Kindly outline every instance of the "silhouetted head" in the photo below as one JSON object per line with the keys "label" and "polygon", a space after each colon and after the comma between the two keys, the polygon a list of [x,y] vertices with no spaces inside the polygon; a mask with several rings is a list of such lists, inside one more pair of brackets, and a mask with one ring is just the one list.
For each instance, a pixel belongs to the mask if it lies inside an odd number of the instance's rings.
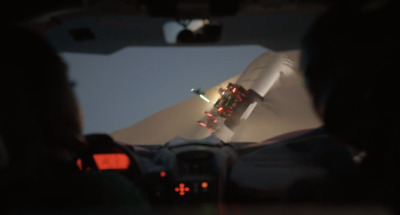
{"label": "silhouetted head", "polygon": [[398,71],[398,61],[399,39],[396,26],[399,19],[398,13],[392,3],[387,1],[358,1],[353,4],[349,3],[342,7],[334,8],[319,18],[309,31],[303,41],[302,65],[305,75],[307,86],[313,97],[315,108],[325,123],[327,130],[340,140],[362,149],[369,149],[393,136],[399,128],[400,118],[400,107],[397,100],[398,96],[398,80],[396,79]]}
{"label": "silhouetted head", "polygon": [[6,27],[2,34],[2,50],[4,54],[0,81],[2,105],[0,107],[0,131],[8,150],[10,159],[14,163],[34,162],[34,160],[46,160],[51,159],[63,161],[69,160],[72,152],[80,148],[81,128],[77,104],[68,79],[65,65],[52,47],[41,37],[27,30],[13,27]]}
{"label": "silhouetted head", "polygon": [[178,35],[177,36],[177,42],[180,43],[190,43],[195,42],[195,35],[191,30],[185,29],[181,31],[180,31]]}

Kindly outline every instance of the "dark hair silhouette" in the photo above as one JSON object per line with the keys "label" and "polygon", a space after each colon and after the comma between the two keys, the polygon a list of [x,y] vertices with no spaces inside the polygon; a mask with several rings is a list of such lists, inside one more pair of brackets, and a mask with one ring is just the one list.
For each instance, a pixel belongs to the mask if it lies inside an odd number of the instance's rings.
{"label": "dark hair silhouette", "polygon": [[391,138],[399,128],[400,108],[396,100],[397,94],[397,80],[393,77],[397,76],[397,53],[399,49],[398,34],[395,25],[399,17],[391,2],[381,1],[358,1],[353,4],[346,4],[346,8],[334,8],[319,19],[310,30],[304,40],[303,47],[302,66],[304,70],[308,87],[314,98],[314,104],[317,109],[322,107],[324,111],[323,117],[327,130],[337,138],[358,148],[368,150],[375,147],[383,139]]}
{"label": "dark hair silhouette", "polygon": [[317,201],[354,202],[374,202],[383,203],[394,207],[400,213],[398,204],[400,160],[400,144],[398,138],[400,127],[400,106],[397,100],[398,94],[398,79],[397,81],[398,65],[399,35],[396,27],[399,17],[395,1],[357,1],[352,3],[346,3],[345,7],[334,7],[317,20],[304,39],[302,51],[302,66],[305,75],[307,86],[314,99],[314,105],[324,122],[326,130],[339,142],[355,147],[366,152],[366,156],[362,162],[358,171],[337,180],[332,178],[321,180],[312,180],[296,186],[297,193],[303,199],[308,195]]}
{"label": "dark hair silhouette", "polygon": [[1,73],[0,81],[2,105],[0,105],[0,127],[1,137],[4,143],[1,147],[6,149],[7,162],[0,170],[0,201],[5,205],[0,208],[0,214],[8,211],[18,214],[25,212],[31,213],[32,208],[36,214],[53,209],[60,213],[65,209],[72,212],[79,212],[83,209],[86,213],[92,210],[98,213],[111,206],[128,212],[147,210],[147,204],[133,184],[121,175],[115,172],[103,172],[93,171],[84,173],[79,171],[76,162],[76,155],[84,146],[80,124],[78,107],[67,75],[66,66],[62,61],[55,50],[41,37],[27,30],[13,27],[6,27],[2,37],[5,63],[1,65],[8,68]]}
{"label": "dark hair silhouette", "polygon": [[3,68],[7,68],[2,71],[0,81],[2,105],[0,107],[0,131],[9,153],[11,169],[18,167],[18,172],[25,168],[35,172],[34,167],[40,167],[40,169],[53,168],[60,168],[54,163],[63,162],[72,162],[73,152],[83,146],[79,140],[81,133],[78,108],[66,72],[66,66],[59,57],[56,52],[46,41],[36,34],[24,29],[15,27],[6,27],[2,35],[4,59]]}

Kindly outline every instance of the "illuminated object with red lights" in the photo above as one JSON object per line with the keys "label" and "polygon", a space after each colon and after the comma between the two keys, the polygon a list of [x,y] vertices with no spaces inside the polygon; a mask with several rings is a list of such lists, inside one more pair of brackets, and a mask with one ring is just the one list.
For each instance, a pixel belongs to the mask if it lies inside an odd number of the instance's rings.
{"label": "illuminated object with red lights", "polygon": [[234,114],[236,114],[238,108],[243,107],[242,109],[245,109],[249,104],[253,102],[254,101],[250,98],[250,94],[249,91],[245,89],[241,86],[236,84],[231,83],[230,82],[226,88],[220,88],[219,90],[220,96],[219,98],[214,105],[214,108],[216,108],[218,115],[225,118],[232,118]]}
{"label": "illuminated object with red lights", "polygon": [[186,186],[185,185],[184,183],[180,183],[178,187],[175,187],[174,191],[175,189],[175,193],[176,192],[181,196],[183,196],[188,192],[190,191],[190,188]]}
{"label": "illuminated object with red lights", "polygon": [[207,116],[206,120],[205,121],[199,120],[198,123],[200,125],[203,127],[207,128],[210,131],[214,130],[218,128],[218,121],[217,117],[213,114],[209,112],[204,111],[203,114],[204,112]]}

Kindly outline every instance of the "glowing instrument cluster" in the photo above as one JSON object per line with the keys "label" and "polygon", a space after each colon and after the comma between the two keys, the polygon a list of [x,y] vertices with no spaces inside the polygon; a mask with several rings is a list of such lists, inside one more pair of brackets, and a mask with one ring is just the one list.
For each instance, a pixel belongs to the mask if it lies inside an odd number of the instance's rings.
{"label": "glowing instrument cluster", "polygon": [[149,193],[149,198],[152,203],[168,203],[191,202],[220,202],[224,194],[224,189],[229,168],[233,165],[233,161],[236,155],[232,147],[224,143],[206,140],[203,142],[178,142],[171,141],[164,146],[156,150],[152,156],[142,156],[138,152],[139,162],[146,163],[143,169],[148,170],[143,173],[146,193]]}

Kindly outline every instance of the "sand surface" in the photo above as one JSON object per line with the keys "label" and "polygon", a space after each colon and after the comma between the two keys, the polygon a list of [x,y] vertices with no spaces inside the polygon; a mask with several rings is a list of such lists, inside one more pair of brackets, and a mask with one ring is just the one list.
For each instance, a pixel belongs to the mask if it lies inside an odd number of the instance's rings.
{"label": "sand surface", "polygon": [[[209,111],[213,109],[213,104],[219,98],[218,89],[225,86],[230,82],[242,84],[246,89],[250,87],[264,95],[264,101],[256,105],[254,109],[246,120],[242,120],[233,133],[228,135],[224,128],[213,134],[225,141],[245,141],[258,142],[284,133],[302,129],[315,128],[322,124],[315,114],[311,105],[311,99],[304,86],[302,75],[298,68],[299,62],[299,51],[278,52],[280,53],[268,51],[257,58],[250,64],[244,72],[233,77],[206,91],[205,96],[212,100],[209,104],[197,96],[152,115],[145,119],[131,126],[112,132],[111,135],[116,141],[134,145],[162,145],[177,136],[189,139],[201,139],[211,135],[211,132],[197,124],[197,120],[204,119],[205,115],[202,111]],[[287,60],[282,60],[282,56]]]}

